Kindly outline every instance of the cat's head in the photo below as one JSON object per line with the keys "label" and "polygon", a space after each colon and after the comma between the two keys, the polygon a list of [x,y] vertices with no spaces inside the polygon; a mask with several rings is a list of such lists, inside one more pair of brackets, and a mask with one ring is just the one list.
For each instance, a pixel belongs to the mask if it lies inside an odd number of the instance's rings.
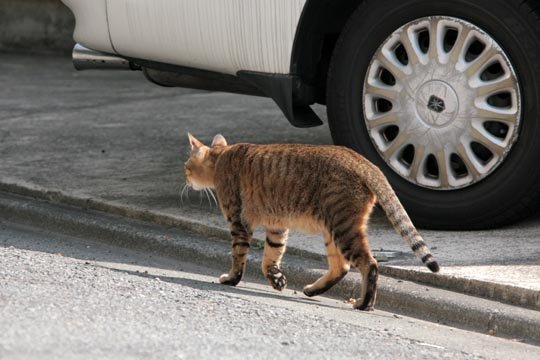
{"label": "cat's head", "polygon": [[195,190],[201,190],[205,188],[214,188],[215,164],[217,150],[222,149],[228,145],[225,139],[222,135],[216,135],[210,147],[207,146],[188,133],[191,150],[190,156],[184,165],[184,169],[187,185],[192,187]]}

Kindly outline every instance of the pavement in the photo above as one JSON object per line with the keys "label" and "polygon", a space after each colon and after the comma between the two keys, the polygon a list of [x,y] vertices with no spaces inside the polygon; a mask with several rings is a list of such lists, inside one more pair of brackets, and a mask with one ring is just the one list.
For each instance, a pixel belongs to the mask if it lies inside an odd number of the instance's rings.
{"label": "pavement", "polygon": [[[501,339],[378,310],[373,312],[352,311],[350,305],[336,299],[324,297],[308,299],[299,292],[289,289],[279,293],[248,275],[236,288],[216,283],[216,269],[187,262],[147,251],[138,251],[101,241],[99,236],[77,237],[63,235],[38,227],[17,226],[3,221],[0,234],[0,289],[0,358],[7,359],[291,359],[299,358],[324,359],[359,357],[370,359],[537,359],[540,355],[540,348],[514,341]],[[206,241],[203,236],[175,230],[174,235],[191,242]]]}
{"label": "pavement", "polygon": [[73,34],[75,19],[70,10],[59,0],[1,0],[0,5],[0,52],[13,51],[31,53],[63,54],[67,56],[71,51],[74,45]]}
{"label": "pavement", "polygon": [[[69,59],[63,58],[0,54],[0,151],[0,190],[86,209],[91,209],[163,226],[176,226],[220,239],[227,239],[226,224],[215,206],[194,192],[181,199],[180,192],[184,184],[182,165],[189,153],[186,132],[190,132],[208,143],[216,133],[221,133],[231,142],[329,144],[331,140],[327,126],[311,129],[296,129],[289,125],[275,104],[270,99],[179,89],[160,88],[146,82],[140,73],[91,72],[77,73],[72,69]],[[400,281],[411,281],[486,299],[537,312],[540,306],[540,217],[536,216],[513,226],[495,230],[470,232],[420,231],[443,267],[439,275],[429,274],[394,232],[382,214],[376,211],[372,217],[369,233],[372,248],[383,262],[382,273]],[[324,250],[321,238],[292,232],[288,254],[320,261]],[[540,337],[540,327],[533,328],[533,335]],[[316,111],[324,118],[324,108],[317,106]],[[257,231],[256,236],[261,239],[262,233]],[[4,208],[9,209],[7,199]]]}

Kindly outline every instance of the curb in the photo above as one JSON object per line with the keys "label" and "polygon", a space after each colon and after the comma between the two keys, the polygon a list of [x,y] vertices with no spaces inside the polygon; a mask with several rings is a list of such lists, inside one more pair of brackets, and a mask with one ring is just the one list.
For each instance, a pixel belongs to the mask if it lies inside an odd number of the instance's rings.
{"label": "curb", "polygon": [[[26,196],[47,201],[69,205],[84,209],[90,209],[168,227],[176,227],[201,234],[205,236],[223,239],[229,239],[229,231],[225,229],[191,218],[171,215],[87,197],[80,197],[69,195],[60,191],[52,191],[28,184],[21,185],[13,183],[0,182],[0,191]],[[393,265],[387,265],[382,263],[380,267],[380,274],[403,280],[411,281],[469,295],[475,296],[531,309],[540,310],[540,295],[538,291],[485,281],[461,278],[443,274],[432,274],[422,267],[421,270],[414,270]],[[294,255],[320,261],[326,261],[324,256],[290,246],[287,247],[287,254]],[[256,243],[255,247],[264,247],[264,239],[253,238]]]}
{"label": "curb", "polygon": [[[229,239],[230,235],[229,230],[215,226],[209,225],[203,221],[199,221],[195,219],[179,216],[172,216],[168,214],[129,206],[112,202],[103,201],[89,197],[82,197],[72,196],[59,191],[53,191],[30,185],[23,185],[0,182],[0,192],[19,195],[58,204],[63,204],[76,207],[85,210],[93,210],[119,216],[130,219],[147,222],[157,225],[168,227],[176,227],[214,238],[225,239]],[[317,260],[325,260],[324,256],[293,247],[287,247],[287,253]],[[264,239],[260,239],[254,238],[253,241],[260,247],[264,246]]]}
{"label": "curb", "polygon": [[[215,231],[213,236],[209,236],[206,232],[201,236],[200,225],[192,225],[186,229],[177,222],[165,224],[162,218],[160,226],[154,224],[96,211],[87,207],[60,205],[11,194],[0,192],[0,217],[11,222],[40,227],[69,235],[89,237],[115,245],[174,257],[180,260],[202,264],[211,264],[224,272],[230,267],[230,244],[223,240],[223,231]],[[540,312],[461,294],[446,290],[424,286],[413,282],[380,276],[377,308],[443,324],[487,333],[492,329],[498,336],[522,339],[532,343],[540,344]],[[326,267],[324,262],[290,253],[286,253],[283,269],[287,276],[290,287],[300,289],[306,284],[311,283],[321,275]],[[347,299],[358,293],[359,277],[358,273],[351,273],[327,294],[342,299]],[[259,266],[262,255],[262,250],[255,248],[250,253],[247,271],[251,275],[256,274],[258,279],[263,279]],[[184,235],[186,230],[192,232],[197,241],[189,239]],[[79,199],[80,203],[87,203],[87,199]],[[48,196],[54,197],[50,192]]]}
{"label": "curb", "polygon": [[483,298],[523,307],[529,308],[535,310],[540,310],[540,292],[535,290],[504,284],[474,279],[470,279],[458,277],[441,273],[435,274],[428,272],[422,268],[422,270],[415,270],[392,265],[381,267],[381,274],[392,277],[415,282],[469,295],[477,296]]}

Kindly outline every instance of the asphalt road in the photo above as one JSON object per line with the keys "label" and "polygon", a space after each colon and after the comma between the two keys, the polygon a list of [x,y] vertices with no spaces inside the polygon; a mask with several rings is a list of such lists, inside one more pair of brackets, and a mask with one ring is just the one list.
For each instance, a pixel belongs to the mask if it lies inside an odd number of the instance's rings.
{"label": "asphalt road", "polygon": [[290,290],[278,294],[265,284],[244,281],[235,289],[215,283],[220,270],[184,263],[147,253],[140,253],[87,239],[72,238],[39,229],[31,229],[4,223],[0,227],[0,359],[206,359],[227,358],[281,359],[302,358],[318,359],[349,357],[388,359],[408,358],[450,359],[493,358],[540,358],[540,349],[533,346],[443,326],[380,311],[364,313],[351,310],[349,305],[336,300],[324,298],[309,299]]}

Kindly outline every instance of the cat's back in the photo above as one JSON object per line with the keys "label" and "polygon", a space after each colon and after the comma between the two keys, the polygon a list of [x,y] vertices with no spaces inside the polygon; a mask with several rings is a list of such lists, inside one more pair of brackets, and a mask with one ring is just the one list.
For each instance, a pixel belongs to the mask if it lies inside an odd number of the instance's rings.
{"label": "cat's back", "polygon": [[234,172],[250,178],[266,177],[278,182],[286,180],[291,181],[297,180],[301,181],[316,180],[320,182],[329,177],[334,180],[346,177],[350,181],[359,180],[377,170],[375,166],[359,154],[350,149],[341,146],[325,145],[285,144],[236,144],[231,146],[220,156],[220,160],[217,165],[219,172]]}
{"label": "cat's back", "polygon": [[301,169],[306,166],[319,164],[328,170],[333,169],[338,170],[338,169],[355,171],[360,167],[372,165],[364,157],[352,150],[342,146],[326,145],[290,144],[270,144],[266,145],[250,145],[248,153],[253,154],[254,158],[261,158],[265,161],[269,161],[273,162],[279,160],[285,161],[288,159],[293,161],[290,163],[292,171],[296,168]]}

